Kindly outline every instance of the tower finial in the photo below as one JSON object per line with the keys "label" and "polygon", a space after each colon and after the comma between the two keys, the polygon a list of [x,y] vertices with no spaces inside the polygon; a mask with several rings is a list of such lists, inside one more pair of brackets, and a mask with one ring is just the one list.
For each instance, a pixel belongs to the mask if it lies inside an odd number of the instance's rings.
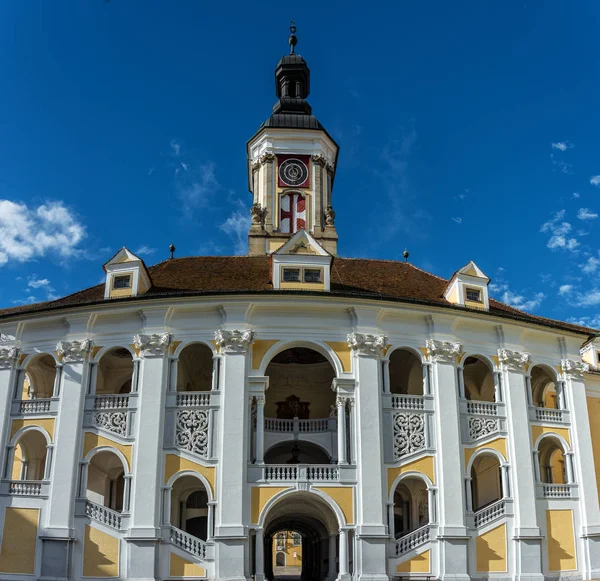
{"label": "tower finial", "polygon": [[403,251],[404,262],[408,263],[409,253],[408,251],[405,247],[404,253]]}
{"label": "tower finial", "polygon": [[288,41],[290,45],[290,54],[295,54],[295,47],[297,43],[297,37],[295,36],[296,28],[295,21],[296,20],[292,19],[290,25],[290,35]]}

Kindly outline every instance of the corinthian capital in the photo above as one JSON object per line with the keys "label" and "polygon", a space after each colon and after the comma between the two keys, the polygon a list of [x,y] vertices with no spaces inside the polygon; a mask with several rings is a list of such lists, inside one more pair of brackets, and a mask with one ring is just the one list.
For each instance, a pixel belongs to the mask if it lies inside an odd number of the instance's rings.
{"label": "corinthian capital", "polygon": [[561,366],[563,373],[567,378],[576,379],[582,379],[584,374],[589,370],[589,365],[586,363],[579,362],[567,359],[563,359],[561,362]]}
{"label": "corinthian capital", "polygon": [[17,347],[13,346],[9,347],[0,347],[0,368],[10,368],[15,362],[18,359],[20,351]]}
{"label": "corinthian capital", "polygon": [[426,345],[426,350],[427,348],[429,358],[435,361],[448,362],[454,363],[458,355],[460,354],[462,347],[461,343],[435,340],[427,340]]}
{"label": "corinthian capital", "polygon": [[229,331],[220,329],[215,332],[215,341],[221,353],[245,353],[254,342],[255,338],[255,333],[251,330],[237,330]]}
{"label": "corinthian capital", "polygon": [[498,349],[498,359],[500,363],[510,370],[515,371],[523,371],[527,365],[531,362],[531,357],[529,353],[523,352],[513,351],[506,349]]}
{"label": "corinthian capital", "polygon": [[136,349],[142,357],[159,357],[164,355],[171,344],[172,340],[172,335],[169,333],[163,333],[161,334],[153,334],[147,335],[139,334],[134,337],[133,342]]}
{"label": "corinthian capital", "polygon": [[84,339],[79,341],[63,342],[58,342],[56,348],[56,352],[63,363],[74,363],[83,361],[92,349],[93,345],[92,341],[89,339]]}
{"label": "corinthian capital", "polygon": [[261,164],[269,163],[274,161],[276,156],[272,153],[267,153],[269,152],[262,154],[259,159]]}
{"label": "corinthian capital", "polygon": [[382,334],[368,334],[350,333],[347,337],[348,346],[359,355],[371,357],[377,357],[381,355],[387,343],[387,337]]}

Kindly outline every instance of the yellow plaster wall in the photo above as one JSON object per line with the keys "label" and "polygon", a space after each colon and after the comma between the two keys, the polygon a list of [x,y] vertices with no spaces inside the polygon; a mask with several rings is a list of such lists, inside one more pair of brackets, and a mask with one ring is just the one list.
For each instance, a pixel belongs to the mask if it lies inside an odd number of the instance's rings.
{"label": "yellow plaster wall", "polygon": [[548,551],[548,567],[549,571],[571,571],[577,569],[577,564],[575,546],[573,515],[572,510],[546,510],[546,532]]}
{"label": "yellow plaster wall", "polygon": [[593,452],[595,473],[599,499],[600,501],[600,398],[592,397],[587,397],[587,403]]}
{"label": "yellow plaster wall", "polygon": [[268,248],[269,252],[274,252],[280,248],[284,244],[285,240],[279,239],[269,239],[268,242]]}
{"label": "yellow plaster wall", "polygon": [[325,342],[336,354],[340,361],[344,372],[351,372],[351,352],[350,348],[346,342]]}
{"label": "yellow plaster wall", "polygon": [[477,572],[507,572],[506,525],[503,524],[477,537],[476,542],[476,552]]}
{"label": "yellow plaster wall", "polygon": [[12,439],[17,432],[24,427],[34,426],[38,426],[46,430],[50,436],[53,441],[54,437],[54,426],[55,422],[54,418],[44,418],[42,419],[20,419],[12,421],[11,428],[10,439]]}
{"label": "yellow plaster wall", "polygon": [[422,458],[396,468],[388,468],[388,493],[390,493],[395,479],[400,475],[409,472],[416,472],[424,474],[430,479],[433,484],[435,484],[434,457],[432,456],[426,456]]}
{"label": "yellow plaster wall", "polygon": [[285,490],[289,490],[289,487],[266,487],[256,486],[251,488],[251,516],[253,524],[257,524],[263,509],[267,502],[277,494]]}
{"label": "yellow plaster wall", "polygon": [[117,577],[119,574],[119,539],[105,533],[88,525],[85,525],[83,555],[83,577]]}
{"label": "yellow plaster wall", "polygon": [[532,429],[532,441],[534,445],[539,437],[543,434],[549,433],[553,433],[559,435],[564,438],[569,445],[571,445],[569,430],[568,428],[561,428],[557,427],[545,426],[533,425],[531,429]]}
{"label": "yellow plaster wall", "polygon": [[464,448],[465,466],[467,466],[471,458],[478,450],[483,449],[492,449],[500,453],[506,461],[507,456],[506,445],[506,438],[496,438],[490,442],[483,444],[477,446],[472,448]]}
{"label": "yellow plaster wall", "polygon": [[[286,566],[290,567],[293,566],[302,566],[302,544],[295,546],[293,543],[293,539],[288,536],[287,535],[284,546],[284,551],[286,555]],[[278,542],[275,534],[273,538],[272,549],[272,560],[273,566],[276,566],[276,554],[281,551],[277,551]],[[286,531],[286,533],[290,533],[293,531]]]}
{"label": "yellow plaster wall", "polygon": [[214,498],[215,480],[215,467],[208,467],[173,454],[166,454],[165,471],[165,484],[175,473],[186,470],[197,472],[204,476],[210,485],[213,498]]}
{"label": "yellow plaster wall", "polygon": [[115,448],[121,452],[125,457],[128,463],[129,470],[131,470],[132,460],[132,445],[123,445],[113,440],[90,432],[86,432],[84,438],[84,445],[82,455],[83,459],[92,450],[97,447],[104,446]]}
{"label": "yellow plaster wall", "polygon": [[[114,274],[109,277],[109,282],[110,286],[109,295],[110,298],[115,298],[131,296],[133,288],[134,280],[134,274],[131,270],[126,272],[119,272]],[[130,276],[130,287],[128,288],[113,289],[114,279],[115,276]]]}
{"label": "yellow plaster wall", "polygon": [[316,487],[315,489],[327,494],[340,508],[343,514],[347,524],[354,524],[354,518],[353,487]]}
{"label": "yellow plaster wall", "polygon": [[169,573],[170,577],[180,578],[191,577],[206,577],[206,570],[198,565],[186,560],[179,556],[173,553],[170,553],[170,562]]}
{"label": "yellow plaster wall", "polygon": [[449,294],[447,298],[449,302],[454,304],[458,304],[459,300],[458,285],[455,284],[452,290]]}
{"label": "yellow plaster wall", "polygon": [[256,340],[252,346],[252,369],[259,369],[262,361],[265,355],[270,348],[278,342],[278,340]]}
{"label": "yellow plaster wall", "polygon": [[39,509],[6,507],[4,525],[2,537],[2,544],[0,550],[0,572],[16,574],[34,574],[37,536],[39,516]]}
{"label": "yellow plaster wall", "polygon": [[293,289],[302,290],[325,290],[325,283],[307,283],[298,281],[296,282],[285,282],[281,281],[279,287],[281,289],[295,290]]}
{"label": "yellow plaster wall", "polygon": [[17,445],[14,450],[14,457],[11,476],[12,480],[19,480],[21,476],[22,462],[22,450],[20,445]]}
{"label": "yellow plaster wall", "polygon": [[403,563],[397,565],[396,570],[397,573],[428,573],[431,571],[430,558],[430,550],[427,550],[422,553]]}

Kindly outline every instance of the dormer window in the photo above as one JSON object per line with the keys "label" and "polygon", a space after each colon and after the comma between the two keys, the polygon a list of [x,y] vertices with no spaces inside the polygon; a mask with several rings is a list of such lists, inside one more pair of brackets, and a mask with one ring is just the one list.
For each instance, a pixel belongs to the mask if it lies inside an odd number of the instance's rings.
{"label": "dormer window", "polygon": [[304,282],[309,283],[318,283],[322,282],[322,269],[310,269],[306,268],[308,269],[304,269]]}
{"label": "dormer window", "polygon": [[481,290],[479,289],[470,288],[466,288],[466,299],[467,301],[478,302],[482,302],[481,295]]}
{"label": "dormer window", "polygon": [[131,287],[131,275],[124,275],[120,276],[113,276],[113,289],[126,289]]}
{"label": "dormer window", "polygon": [[489,309],[489,302],[488,287],[490,280],[472,260],[461,269],[454,273],[447,286],[444,293],[444,298],[450,303],[476,309]]}
{"label": "dormer window", "polygon": [[300,282],[300,269],[294,268],[284,268],[283,271],[283,282]]}

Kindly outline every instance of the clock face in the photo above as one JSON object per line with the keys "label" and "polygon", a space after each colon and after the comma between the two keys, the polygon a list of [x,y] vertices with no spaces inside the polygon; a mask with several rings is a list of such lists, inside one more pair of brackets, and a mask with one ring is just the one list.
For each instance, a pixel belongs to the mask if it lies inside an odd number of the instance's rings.
{"label": "clock face", "polygon": [[293,157],[282,162],[279,168],[279,175],[280,179],[285,185],[295,187],[303,185],[306,181],[308,177],[308,167],[300,160]]}

